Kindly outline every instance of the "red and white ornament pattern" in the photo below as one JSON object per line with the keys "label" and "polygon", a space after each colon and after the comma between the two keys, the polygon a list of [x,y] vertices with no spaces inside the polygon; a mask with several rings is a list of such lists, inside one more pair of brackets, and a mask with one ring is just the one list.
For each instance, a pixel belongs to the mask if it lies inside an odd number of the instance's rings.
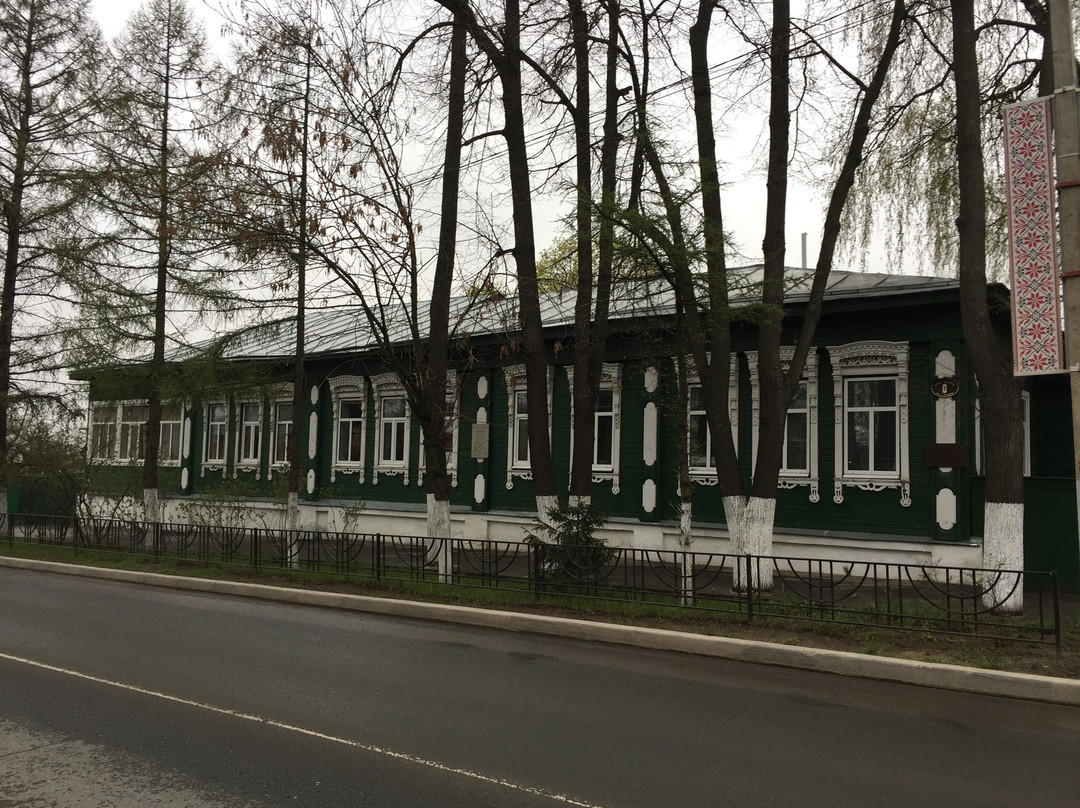
{"label": "red and white ornament pattern", "polygon": [[1055,178],[1050,99],[1038,100],[1006,107],[1004,113],[1005,156],[1011,290],[1012,296],[1014,372],[1018,375],[1060,372],[1065,366],[1062,341],[1060,275],[1057,244]]}

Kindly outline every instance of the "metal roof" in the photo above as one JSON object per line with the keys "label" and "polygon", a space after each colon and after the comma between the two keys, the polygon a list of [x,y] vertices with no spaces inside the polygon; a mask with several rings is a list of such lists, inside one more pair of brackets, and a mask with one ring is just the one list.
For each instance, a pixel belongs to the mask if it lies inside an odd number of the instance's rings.
{"label": "metal roof", "polygon": [[[310,356],[368,352],[379,345],[360,306],[346,309],[309,309],[305,315],[306,354]],[[958,279],[839,271],[831,271],[824,300],[889,297],[959,289]],[[463,296],[451,299],[451,330],[456,337],[519,332],[514,295],[480,300]],[[292,317],[246,327],[227,336],[222,342],[222,357],[233,359],[285,359],[294,355],[296,321]],[[674,293],[666,282],[659,280],[623,281],[612,286],[611,323],[669,315],[675,312]],[[576,290],[570,289],[541,295],[541,314],[545,329],[573,325]],[[763,273],[761,264],[730,270],[733,305],[752,303]],[[386,312],[387,338],[394,344],[404,344],[414,338],[404,305]],[[786,276],[791,284],[784,298],[787,304],[807,301],[814,270],[789,269]],[[426,302],[421,303],[417,337],[427,338]]]}

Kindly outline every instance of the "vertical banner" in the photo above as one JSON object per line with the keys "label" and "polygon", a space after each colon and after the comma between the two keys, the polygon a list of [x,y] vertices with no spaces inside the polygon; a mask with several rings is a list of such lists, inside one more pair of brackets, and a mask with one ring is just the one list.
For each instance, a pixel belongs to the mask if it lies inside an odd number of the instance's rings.
{"label": "vertical banner", "polygon": [[1057,239],[1055,169],[1050,98],[1042,98],[1035,101],[1007,106],[1004,111],[1005,162],[1013,336],[1014,374],[1025,375],[1061,372],[1064,368],[1061,303],[1061,285]]}

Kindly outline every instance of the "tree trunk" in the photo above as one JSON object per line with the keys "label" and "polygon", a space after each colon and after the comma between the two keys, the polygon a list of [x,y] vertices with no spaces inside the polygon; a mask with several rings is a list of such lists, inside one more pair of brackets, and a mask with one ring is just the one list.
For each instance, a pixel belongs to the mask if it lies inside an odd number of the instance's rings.
{"label": "tree trunk", "polygon": [[[980,121],[980,94],[973,1],[951,0],[953,31],[953,70],[956,88],[956,132],[959,202],[957,221],[959,244],[959,274],[963,331],[979,385],[982,421],[985,430],[986,498],[983,544],[983,566],[992,569],[1023,569],[1023,426],[1021,385],[1012,374],[1011,354],[992,326],[987,300],[986,254],[986,193]],[[1014,576],[993,579],[983,601],[989,606],[1007,612],[1020,612],[1023,607],[1022,586],[1015,586]]]}
{"label": "tree trunk", "polygon": [[457,14],[452,33],[447,115],[447,131],[444,158],[439,243],[429,310],[429,340],[427,353],[418,368],[427,412],[422,424],[425,434],[425,457],[427,501],[427,537],[439,540],[437,548],[440,574],[447,581],[452,573],[449,539],[451,481],[447,466],[446,445],[450,435],[447,428],[447,419],[454,411],[447,412],[447,390],[449,335],[449,310],[456,250],[460,168],[464,121],[467,70],[466,31]]}

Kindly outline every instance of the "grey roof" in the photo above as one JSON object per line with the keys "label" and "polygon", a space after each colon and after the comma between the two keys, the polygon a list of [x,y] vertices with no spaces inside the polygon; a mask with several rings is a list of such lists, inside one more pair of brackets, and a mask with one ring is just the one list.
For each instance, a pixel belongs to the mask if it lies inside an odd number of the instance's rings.
{"label": "grey roof", "polygon": [[[348,308],[310,309],[305,313],[306,353],[310,356],[365,352],[378,347],[361,307]],[[959,288],[957,279],[837,271],[830,272],[825,301],[916,294]],[[295,343],[295,322],[293,317],[251,326],[233,333],[224,341],[222,356],[234,359],[284,359],[293,356]],[[515,297],[482,301],[465,297],[451,299],[451,330],[458,336],[518,332]],[[613,322],[670,315],[675,311],[674,294],[666,282],[658,280],[619,282],[612,289],[611,318]],[[541,295],[541,312],[545,329],[572,325],[576,293],[573,289]],[[762,267],[758,265],[731,270],[732,303],[749,303],[762,277]],[[784,298],[789,304],[807,301],[813,270],[788,269],[791,285]],[[387,314],[388,336],[393,343],[404,344],[413,338],[404,307],[398,307],[399,316]],[[419,337],[427,337],[426,302],[420,304]]]}

